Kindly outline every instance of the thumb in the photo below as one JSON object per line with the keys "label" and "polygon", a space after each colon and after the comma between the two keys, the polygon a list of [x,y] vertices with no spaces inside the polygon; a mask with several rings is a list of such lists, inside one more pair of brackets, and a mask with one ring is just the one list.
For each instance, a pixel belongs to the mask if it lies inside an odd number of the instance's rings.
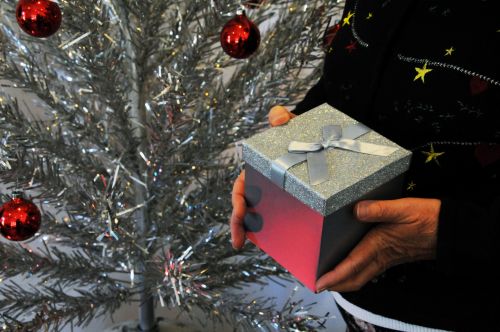
{"label": "thumb", "polygon": [[356,218],[361,221],[370,222],[397,222],[403,219],[409,208],[408,204],[403,199],[397,199],[395,200],[369,200],[361,201],[356,204],[354,209]]}
{"label": "thumb", "polygon": [[268,117],[270,125],[274,127],[276,126],[280,126],[286,124],[288,121],[296,116],[293,113],[289,112],[287,108],[283,106],[279,105],[272,107],[269,113]]}

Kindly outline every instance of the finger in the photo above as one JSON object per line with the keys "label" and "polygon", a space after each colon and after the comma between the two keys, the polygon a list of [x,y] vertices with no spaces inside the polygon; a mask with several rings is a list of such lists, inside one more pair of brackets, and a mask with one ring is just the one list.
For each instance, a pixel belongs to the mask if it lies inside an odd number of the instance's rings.
{"label": "finger", "polygon": [[356,291],[360,290],[363,286],[385,271],[385,267],[376,260],[372,260],[363,270],[354,277],[350,279],[345,280],[329,288],[329,290],[333,291],[342,292],[349,292]]}
{"label": "finger", "polygon": [[316,283],[316,288],[320,291],[331,288],[350,279],[354,278],[359,274],[376,258],[377,254],[382,248],[381,243],[381,239],[378,232],[374,229],[366,234],[358,245],[351,251],[347,257],[334,268],[334,270],[327,273],[320,278]]}
{"label": "finger", "polygon": [[243,222],[245,214],[245,210],[242,208],[237,208],[235,207],[232,213],[230,222],[231,236],[232,245],[234,249],[240,249],[243,247],[245,240],[245,232]]}
{"label": "finger", "polygon": [[246,211],[246,203],[244,197],[244,181],[245,175],[243,171],[238,177],[235,182],[233,187],[232,198],[233,211],[230,220],[231,236],[232,244],[235,249],[239,249],[243,246],[245,239],[245,232],[243,224],[244,218]]}
{"label": "finger", "polygon": [[245,181],[245,171],[242,171],[236,179],[234,183],[232,192],[232,196],[233,198],[235,194],[241,195],[245,195],[244,194],[245,187],[244,189]]}
{"label": "finger", "polygon": [[274,106],[269,113],[268,119],[271,126],[279,126],[284,124],[288,122],[288,121],[296,116],[290,112],[288,110],[286,107],[279,105],[278,106]]}
{"label": "finger", "polygon": [[412,206],[406,197],[402,199],[388,200],[367,200],[358,202],[354,209],[357,220],[368,222],[402,222],[409,213]]}

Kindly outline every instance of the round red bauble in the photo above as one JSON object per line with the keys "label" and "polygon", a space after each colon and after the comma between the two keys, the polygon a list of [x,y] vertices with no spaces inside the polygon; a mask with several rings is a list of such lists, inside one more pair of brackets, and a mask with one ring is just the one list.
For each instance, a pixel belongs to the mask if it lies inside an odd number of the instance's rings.
{"label": "round red bauble", "polygon": [[30,201],[25,199],[20,195],[15,195],[13,199],[0,206],[0,233],[7,239],[13,241],[22,241],[31,238],[39,230],[41,222],[41,214],[37,206]]}
{"label": "round red bauble", "polygon": [[49,0],[20,0],[17,5],[16,10],[16,18],[18,23],[22,30],[32,36],[41,38],[48,37],[55,33],[61,25],[62,17],[61,11],[57,3]]}
{"label": "round red bauble", "polygon": [[247,18],[247,16],[243,13],[236,16],[226,23],[221,32],[220,36],[220,40],[223,50],[232,57],[239,59],[247,58],[256,51],[260,43],[260,32],[257,26]]}

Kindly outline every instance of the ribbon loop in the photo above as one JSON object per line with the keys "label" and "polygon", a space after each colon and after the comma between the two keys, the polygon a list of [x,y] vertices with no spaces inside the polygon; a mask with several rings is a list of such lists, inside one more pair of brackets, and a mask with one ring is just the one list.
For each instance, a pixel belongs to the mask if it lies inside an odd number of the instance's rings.
{"label": "ribbon loop", "polygon": [[293,141],[289,144],[288,151],[291,153],[301,153],[314,152],[322,150],[325,147],[320,143],[309,143]]}
{"label": "ribbon loop", "polygon": [[341,138],[342,136],[342,127],[338,125],[327,125],[322,128],[323,140],[324,141],[337,140]]}

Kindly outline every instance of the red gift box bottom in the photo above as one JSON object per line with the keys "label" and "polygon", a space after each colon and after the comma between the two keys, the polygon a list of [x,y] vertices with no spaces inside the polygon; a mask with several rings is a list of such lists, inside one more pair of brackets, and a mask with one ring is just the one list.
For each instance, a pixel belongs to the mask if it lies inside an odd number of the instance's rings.
{"label": "red gift box bottom", "polygon": [[[312,291],[316,291],[315,282],[320,276],[329,271],[344,258],[361,239],[368,230],[371,225],[357,221],[353,214],[354,202],[341,208],[328,216],[324,216],[306,205],[279,187],[247,164],[245,168],[245,196],[248,206],[245,222],[247,238],[273,258]],[[401,197],[404,175],[400,175],[378,188],[364,195],[358,200],[371,199],[392,199]]]}

